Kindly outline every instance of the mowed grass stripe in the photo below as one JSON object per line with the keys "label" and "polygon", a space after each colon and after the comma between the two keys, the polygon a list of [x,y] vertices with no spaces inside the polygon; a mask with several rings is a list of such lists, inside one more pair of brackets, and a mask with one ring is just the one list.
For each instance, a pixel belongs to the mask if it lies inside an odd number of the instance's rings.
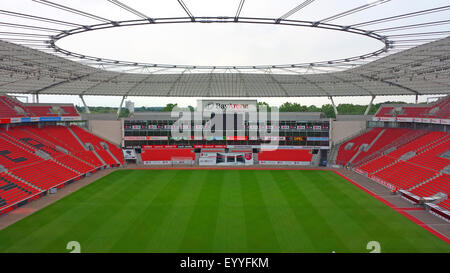
{"label": "mowed grass stripe", "polygon": [[240,185],[241,182],[236,172],[225,171],[221,171],[223,175],[223,181],[219,203],[220,205],[218,211],[216,230],[213,244],[215,252],[246,252],[248,248],[247,245],[247,227],[245,221],[245,215],[243,207],[243,202],[242,193]]}
{"label": "mowed grass stripe", "polygon": [[[320,172],[315,177],[320,178],[326,176],[330,176],[327,186],[321,185],[323,191],[330,199],[333,198],[343,204],[338,212],[347,214],[347,219],[352,218],[355,225],[359,225],[370,237],[364,237],[362,233],[356,238],[366,239],[366,241],[379,241],[385,251],[394,252],[417,252],[421,250],[432,251],[433,248],[442,244],[442,240],[433,235],[422,228],[397,212],[371,196],[357,187],[349,187],[350,183],[342,179],[336,174],[332,172]],[[340,228],[341,232],[348,232],[348,228],[340,224]],[[335,220],[339,223],[346,223],[340,216]],[[411,227],[405,230],[405,226]],[[337,184],[335,181],[342,182]],[[360,243],[367,243],[363,241]]]}
{"label": "mowed grass stripe", "polygon": [[326,171],[286,170],[119,170],[91,184],[20,221],[0,231],[0,252],[69,252],[65,248],[68,241],[76,240],[81,243],[82,252],[175,252],[179,251],[202,252],[330,252],[369,252],[365,247],[369,240],[379,241],[383,252],[450,252],[450,246],[409,220],[334,173]]}
{"label": "mowed grass stripe", "polygon": [[185,229],[185,233],[184,238],[179,248],[179,252],[209,252],[213,251],[213,242],[216,229],[219,206],[220,206],[220,198],[224,176],[224,172],[217,170],[208,170],[206,178],[197,182],[202,184],[200,193],[195,203],[194,209],[188,224]]}
{"label": "mowed grass stripe", "polygon": [[[367,206],[363,205],[361,201],[365,198],[370,198],[370,196],[359,195],[358,188],[356,191],[348,192],[349,185],[335,183],[336,179],[333,172],[319,172],[315,171],[315,176],[309,176],[311,181],[316,187],[317,192],[315,194],[320,201],[317,207],[323,206],[322,211],[327,220],[328,224],[333,227],[336,233],[346,244],[347,251],[356,252],[362,252],[366,251],[366,246],[369,241],[380,240],[378,232],[373,232],[373,228],[366,228],[369,226],[378,226],[379,220],[370,213]],[[361,221],[357,217],[360,216],[365,217],[367,221]],[[336,252],[341,251],[337,248]],[[348,238],[354,238],[349,241]]]}
{"label": "mowed grass stripe", "polygon": [[[82,244],[85,252],[120,252],[121,250],[114,247],[117,242],[134,221],[139,217],[140,213],[145,209],[147,204],[157,195],[170,180],[170,178],[174,177],[176,173],[158,172],[154,172],[150,175],[146,175],[141,172],[135,173],[135,171],[122,171],[126,176],[127,190],[118,203],[113,201],[114,205],[119,205],[115,213],[108,218],[102,221],[91,235]],[[161,181],[156,183],[153,181]]]}
{"label": "mowed grass stripe", "polygon": [[279,181],[279,177],[276,171],[263,171],[259,182],[262,194],[264,200],[275,231],[281,248],[283,252],[297,252],[301,250],[308,252],[316,250],[309,236],[299,220],[296,216],[296,210],[301,210],[304,208],[294,208],[290,207],[289,201],[280,190],[278,185]]}
{"label": "mowed grass stripe", "polygon": [[[103,178],[96,182],[85,187],[86,194],[76,192],[58,201],[22,220],[14,225],[19,227],[24,232],[9,231],[11,226],[1,232],[8,234],[4,237],[14,242],[9,249],[2,249],[7,244],[0,244],[0,250],[10,252],[60,252],[65,250],[66,243],[76,238],[60,240],[57,244],[52,242],[57,238],[61,238],[75,225],[88,226],[83,222],[84,218],[89,217],[93,210],[100,211],[103,209],[107,212],[110,206],[108,205],[102,205],[101,199],[103,194],[114,193],[123,189],[122,183],[126,181],[121,174],[115,172]],[[77,230],[77,233],[70,233],[74,238],[79,234],[85,234],[84,230]],[[88,201],[95,200],[94,203]],[[34,232],[29,232],[30,228]],[[95,229],[94,225],[91,229]]]}
{"label": "mowed grass stripe", "polygon": [[[328,210],[334,210],[338,208],[331,206],[324,210],[320,209],[320,199],[316,198],[317,191],[317,185],[311,181],[311,176],[299,171],[287,171],[281,172],[273,171],[272,174],[274,176],[280,191],[288,202],[291,209],[297,218],[297,223],[302,226],[314,247],[315,251],[324,252],[340,251],[344,252],[348,251],[345,241],[338,236],[333,226],[330,226],[324,213]],[[288,172],[296,173],[295,178],[292,178]],[[303,191],[307,189],[308,195]],[[316,192],[313,196],[311,192]]]}
{"label": "mowed grass stripe", "polygon": [[158,230],[155,231],[155,235],[147,242],[147,248],[149,252],[177,252],[181,243],[183,240],[189,221],[194,210],[194,206],[192,205],[198,197],[202,188],[202,181],[206,179],[207,173],[205,172],[196,172],[196,170],[188,170],[194,172],[188,178],[182,181],[183,185],[183,189],[180,192],[172,207],[160,225]]}
{"label": "mowed grass stripe", "polygon": [[180,170],[174,170],[174,176],[166,180],[162,181],[155,180],[156,183],[164,183],[164,185],[160,192],[150,201],[146,205],[142,204],[144,208],[136,214],[135,220],[129,223],[129,227],[124,231],[121,237],[112,248],[122,252],[149,252],[148,243],[159,229],[161,224],[172,208],[174,202],[178,197],[180,192],[184,187],[183,181],[189,178],[192,172],[184,172]]}
{"label": "mowed grass stripe", "polygon": [[[333,221],[337,227],[337,231],[341,237],[346,238],[354,235],[355,240],[347,241],[352,245],[349,249],[360,252],[365,250],[369,241],[379,241],[385,249],[389,244],[389,238],[393,236],[399,238],[397,244],[407,249],[415,250],[414,246],[409,243],[398,231],[391,228],[391,225],[385,225],[385,218],[379,210],[384,205],[356,187],[350,188],[352,192],[343,192],[349,187],[343,183],[338,183],[329,182],[317,184],[318,187],[325,196],[322,200],[332,200],[339,208],[335,214],[328,215]],[[322,179],[327,177],[327,181],[335,181],[339,177],[334,173],[330,172],[328,173],[318,173],[315,179]]]}
{"label": "mowed grass stripe", "polygon": [[266,205],[262,196],[260,187],[258,181],[261,177],[256,174],[260,171],[248,170],[241,170],[243,171],[232,170],[238,173],[241,189],[245,219],[247,236],[247,242],[248,252],[277,252],[281,251],[273,225],[268,213]]}

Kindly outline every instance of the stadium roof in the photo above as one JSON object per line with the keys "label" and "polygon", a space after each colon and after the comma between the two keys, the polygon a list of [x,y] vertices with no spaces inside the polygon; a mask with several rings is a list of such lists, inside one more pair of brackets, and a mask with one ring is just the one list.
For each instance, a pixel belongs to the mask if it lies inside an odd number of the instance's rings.
{"label": "stadium roof", "polygon": [[[61,10],[103,22],[99,24],[76,23],[12,11],[0,10],[4,17],[21,18],[38,22],[50,23],[64,28],[53,28],[0,21],[0,26],[14,28],[17,32],[0,32],[0,93],[73,95],[195,97],[283,97],[348,96],[417,95],[450,94],[450,30],[424,31],[426,27],[450,24],[450,20],[436,21],[432,18],[425,22],[402,24],[402,19],[448,11],[450,6],[435,7],[428,9],[347,25],[331,24],[334,20],[375,7],[382,6],[391,0],[377,0],[318,21],[289,20],[290,16],[311,4],[314,0],[303,1],[293,9],[276,18],[257,18],[239,16],[245,1],[241,0],[235,16],[223,17],[195,17],[182,0],[177,1],[189,17],[151,18],[117,0],[111,0],[109,4],[115,4],[128,14],[133,14],[141,19],[111,21],[93,13],[45,0],[33,0],[57,11]],[[86,56],[56,46],[55,42],[65,37],[83,32],[139,24],[164,24],[169,23],[229,23],[274,24],[329,29],[362,35],[381,41],[384,47],[361,56],[310,63],[298,63],[279,65],[249,66],[207,66],[137,63]],[[387,28],[377,28],[378,24],[395,22]]]}
{"label": "stadium roof", "polygon": [[239,73],[190,73],[152,74],[113,72],[95,68],[33,49],[0,40],[0,93],[50,94],[67,95],[153,96],[206,97],[293,97],[316,96],[358,96],[446,94],[450,93],[450,37],[387,56],[352,69],[336,72],[309,74]]}

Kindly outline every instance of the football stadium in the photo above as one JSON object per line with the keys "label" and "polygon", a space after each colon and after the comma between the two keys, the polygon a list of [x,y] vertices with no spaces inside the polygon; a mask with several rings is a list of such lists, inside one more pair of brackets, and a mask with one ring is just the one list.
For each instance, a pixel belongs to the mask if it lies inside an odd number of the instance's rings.
{"label": "football stadium", "polygon": [[[260,1],[162,1],[103,0],[95,1],[29,0],[0,2],[0,253],[348,253],[450,253],[450,3],[446,1],[328,1],[324,0]],[[100,39],[104,33],[120,38],[126,31],[160,28],[168,35],[179,35],[189,48],[190,27],[206,27],[211,39],[230,25],[236,33],[244,28],[267,29],[265,40],[277,40],[268,34],[286,29],[314,34],[320,32],[344,35],[370,43],[344,50],[347,55],[328,58],[324,45],[315,42],[311,50],[320,58],[304,60],[294,53],[303,49],[295,47],[287,60],[268,64],[242,62],[240,57],[231,59],[216,55],[204,62],[196,56],[186,62],[185,55],[196,55],[200,52],[167,50],[174,63],[158,58],[158,50],[147,52],[156,61],[139,60],[140,50],[126,49],[129,59]],[[347,100],[363,104],[358,112],[347,112],[343,107]],[[331,49],[339,52],[339,36],[331,36]],[[278,98],[288,102],[279,107],[269,105]],[[97,38],[98,43],[86,41],[87,34]],[[283,56],[288,50],[280,49],[273,54]],[[111,108],[108,112],[98,112],[99,106]],[[315,107],[296,108],[297,102]],[[220,47],[220,40],[204,47]],[[69,45],[79,39],[79,48]],[[174,103],[164,107],[163,99]],[[160,43],[157,37],[148,43]],[[284,39],[278,45],[292,42]]]}

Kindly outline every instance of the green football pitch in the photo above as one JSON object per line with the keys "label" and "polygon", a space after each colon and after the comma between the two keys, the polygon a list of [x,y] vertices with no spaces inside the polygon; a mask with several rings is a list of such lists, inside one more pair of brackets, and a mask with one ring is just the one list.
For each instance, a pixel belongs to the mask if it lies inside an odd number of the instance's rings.
{"label": "green football pitch", "polygon": [[118,170],[112,173],[10,226],[0,232],[0,252],[70,252],[66,248],[68,241],[78,241],[82,252],[332,252],[369,252],[366,245],[371,241],[379,242],[382,252],[450,252],[450,246],[445,242],[333,172],[309,170]]}

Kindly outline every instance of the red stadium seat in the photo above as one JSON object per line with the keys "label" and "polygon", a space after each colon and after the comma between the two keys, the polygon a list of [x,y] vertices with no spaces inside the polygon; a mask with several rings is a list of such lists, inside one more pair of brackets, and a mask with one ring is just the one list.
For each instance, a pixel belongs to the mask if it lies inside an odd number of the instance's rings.
{"label": "red stadium seat", "polygon": [[195,154],[193,150],[188,148],[181,148],[165,149],[153,148],[151,149],[143,150],[141,154],[141,157],[143,161],[163,161],[184,160],[195,160]]}
{"label": "red stadium seat", "polygon": [[261,161],[274,161],[279,162],[277,161],[288,162],[311,162],[312,158],[313,154],[312,156],[311,150],[295,149],[278,149],[276,150],[268,150],[266,151],[262,150],[258,155],[258,160]]}

